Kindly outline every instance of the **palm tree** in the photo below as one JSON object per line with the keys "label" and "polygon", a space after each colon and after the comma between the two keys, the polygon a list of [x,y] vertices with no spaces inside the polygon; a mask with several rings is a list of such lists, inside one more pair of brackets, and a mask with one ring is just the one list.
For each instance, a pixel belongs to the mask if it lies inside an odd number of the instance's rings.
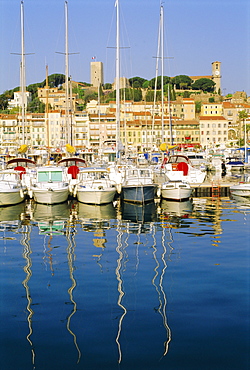
{"label": "palm tree", "polygon": [[[239,140],[240,145],[241,145],[242,137],[242,122],[244,126],[245,129],[247,129],[246,128],[245,119],[248,118],[248,113],[244,110],[240,111],[239,110],[238,116],[239,120],[239,124],[240,128],[239,126],[240,131]],[[245,130],[244,129],[244,138],[246,142],[246,130]]]}

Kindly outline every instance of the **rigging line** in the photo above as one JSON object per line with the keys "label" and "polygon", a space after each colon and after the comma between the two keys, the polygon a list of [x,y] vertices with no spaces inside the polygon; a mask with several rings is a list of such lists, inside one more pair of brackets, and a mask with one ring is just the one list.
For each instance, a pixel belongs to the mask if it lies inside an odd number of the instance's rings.
{"label": "rigging line", "polygon": [[115,62],[112,58],[113,62],[112,63],[113,67],[108,69],[108,55],[107,57],[109,47],[108,46],[108,45],[110,41],[111,36],[112,26],[115,22],[114,23],[115,13],[116,15],[115,7],[113,7],[113,10],[112,17],[109,30],[108,37],[106,45],[106,62],[104,67],[105,75],[106,76],[107,74],[107,70],[111,71],[109,70],[115,71]]}

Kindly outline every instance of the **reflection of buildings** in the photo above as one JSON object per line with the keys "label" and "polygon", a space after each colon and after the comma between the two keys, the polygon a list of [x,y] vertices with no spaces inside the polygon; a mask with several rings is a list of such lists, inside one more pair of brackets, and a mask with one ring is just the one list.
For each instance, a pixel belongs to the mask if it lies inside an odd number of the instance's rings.
{"label": "reflection of buildings", "polygon": [[[201,221],[206,221],[207,226],[210,222],[212,228],[214,232],[212,237],[213,241],[212,245],[217,246],[220,242],[220,236],[223,231],[221,224],[222,222],[221,217],[222,213],[222,209],[221,205],[223,198],[216,197],[218,198],[193,198],[194,205],[194,209],[192,218],[195,218]],[[206,234],[206,231],[201,234]],[[212,234],[209,231],[208,234]]]}

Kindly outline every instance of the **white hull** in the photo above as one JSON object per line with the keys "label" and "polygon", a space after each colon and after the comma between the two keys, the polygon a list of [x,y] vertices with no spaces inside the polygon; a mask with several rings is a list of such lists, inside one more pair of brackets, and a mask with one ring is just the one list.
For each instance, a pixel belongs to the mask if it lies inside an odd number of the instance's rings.
{"label": "white hull", "polygon": [[34,200],[38,203],[47,204],[56,204],[65,202],[68,198],[69,194],[69,190],[68,185],[67,187],[55,189],[50,189],[42,188],[44,189],[34,188],[36,187],[31,188]]}
{"label": "white hull", "polygon": [[0,206],[14,205],[20,203],[24,200],[24,195],[23,191],[20,191],[20,189],[12,189],[14,190],[1,191],[0,189]]}
{"label": "white hull", "polygon": [[116,193],[116,188],[106,189],[100,189],[102,190],[87,188],[89,189],[83,188],[78,188],[77,193],[77,198],[79,202],[98,205],[110,203],[112,202]]}
{"label": "white hull", "polygon": [[230,189],[231,194],[238,196],[246,197],[250,197],[250,185],[248,182],[247,184],[243,183],[242,184],[236,185],[231,186]]}
{"label": "white hull", "polygon": [[183,181],[187,182],[191,184],[202,183],[204,182],[206,176],[206,172],[194,169],[190,171],[191,172],[187,175],[185,175],[184,176],[183,171],[178,171],[166,170],[165,174],[169,179],[171,181]]}
{"label": "white hull", "polygon": [[181,201],[189,199],[192,193],[192,188],[187,184],[185,184],[181,182],[170,182],[163,184],[161,190],[161,194],[162,198],[166,199],[173,200]]}

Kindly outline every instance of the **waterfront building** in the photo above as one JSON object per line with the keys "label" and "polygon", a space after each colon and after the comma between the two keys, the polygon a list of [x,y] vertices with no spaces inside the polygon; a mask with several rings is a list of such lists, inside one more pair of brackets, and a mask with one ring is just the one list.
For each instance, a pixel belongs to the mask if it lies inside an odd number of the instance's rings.
{"label": "waterfront building", "polygon": [[[38,88],[38,97],[45,105],[48,98],[48,103],[52,110],[59,110],[66,109],[66,95],[65,90],[60,90],[56,87],[47,89],[46,87],[42,88]],[[75,110],[76,105],[76,101],[77,95],[75,94],[69,94],[69,97],[68,106],[73,108],[71,110]]]}
{"label": "waterfront building", "polygon": [[222,116],[216,115],[208,115],[206,116],[201,116],[199,117],[200,125],[200,142],[203,147],[211,147],[216,146],[227,145],[226,144],[228,140],[228,123],[227,119]]}
{"label": "waterfront building", "polygon": [[174,120],[173,123],[173,134],[174,144],[178,145],[182,148],[195,147],[199,147],[200,145],[200,124],[198,120],[193,119],[191,120]]}
{"label": "waterfront building", "polygon": [[222,103],[215,102],[213,103],[208,103],[202,104],[201,109],[201,116],[222,116],[223,114],[223,108]]}
{"label": "waterfront building", "polygon": [[72,145],[78,150],[83,150],[91,148],[89,144],[90,140],[89,119],[89,117],[86,111],[76,111],[74,117],[74,125],[73,140]]}
{"label": "waterfront building", "polygon": [[177,97],[176,101],[171,101],[171,105],[170,106],[172,117],[175,117],[184,120],[192,120],[196,118],[195,115],[195,103],[194,99],[188,98]]}
{"label": "waterfront building", "polygon": [[19,144],[18,139],[18,124],[17,115],[11,114],[0,114],[0,152],[1,154],[10,153],[17,148]]}
{"label": "waterfront building", "polygon": [[8,105],[8,109],[19,108],[23,107],[22,106],[22,101],[24,95],[24,106],[27,107],[27,105],[31,102],[32,98],[32,94],[28,91],[25,91],[25,92],[23,95],[21,91],[16,91],[18,92],[14,92],[14,98],[9,101]]}

